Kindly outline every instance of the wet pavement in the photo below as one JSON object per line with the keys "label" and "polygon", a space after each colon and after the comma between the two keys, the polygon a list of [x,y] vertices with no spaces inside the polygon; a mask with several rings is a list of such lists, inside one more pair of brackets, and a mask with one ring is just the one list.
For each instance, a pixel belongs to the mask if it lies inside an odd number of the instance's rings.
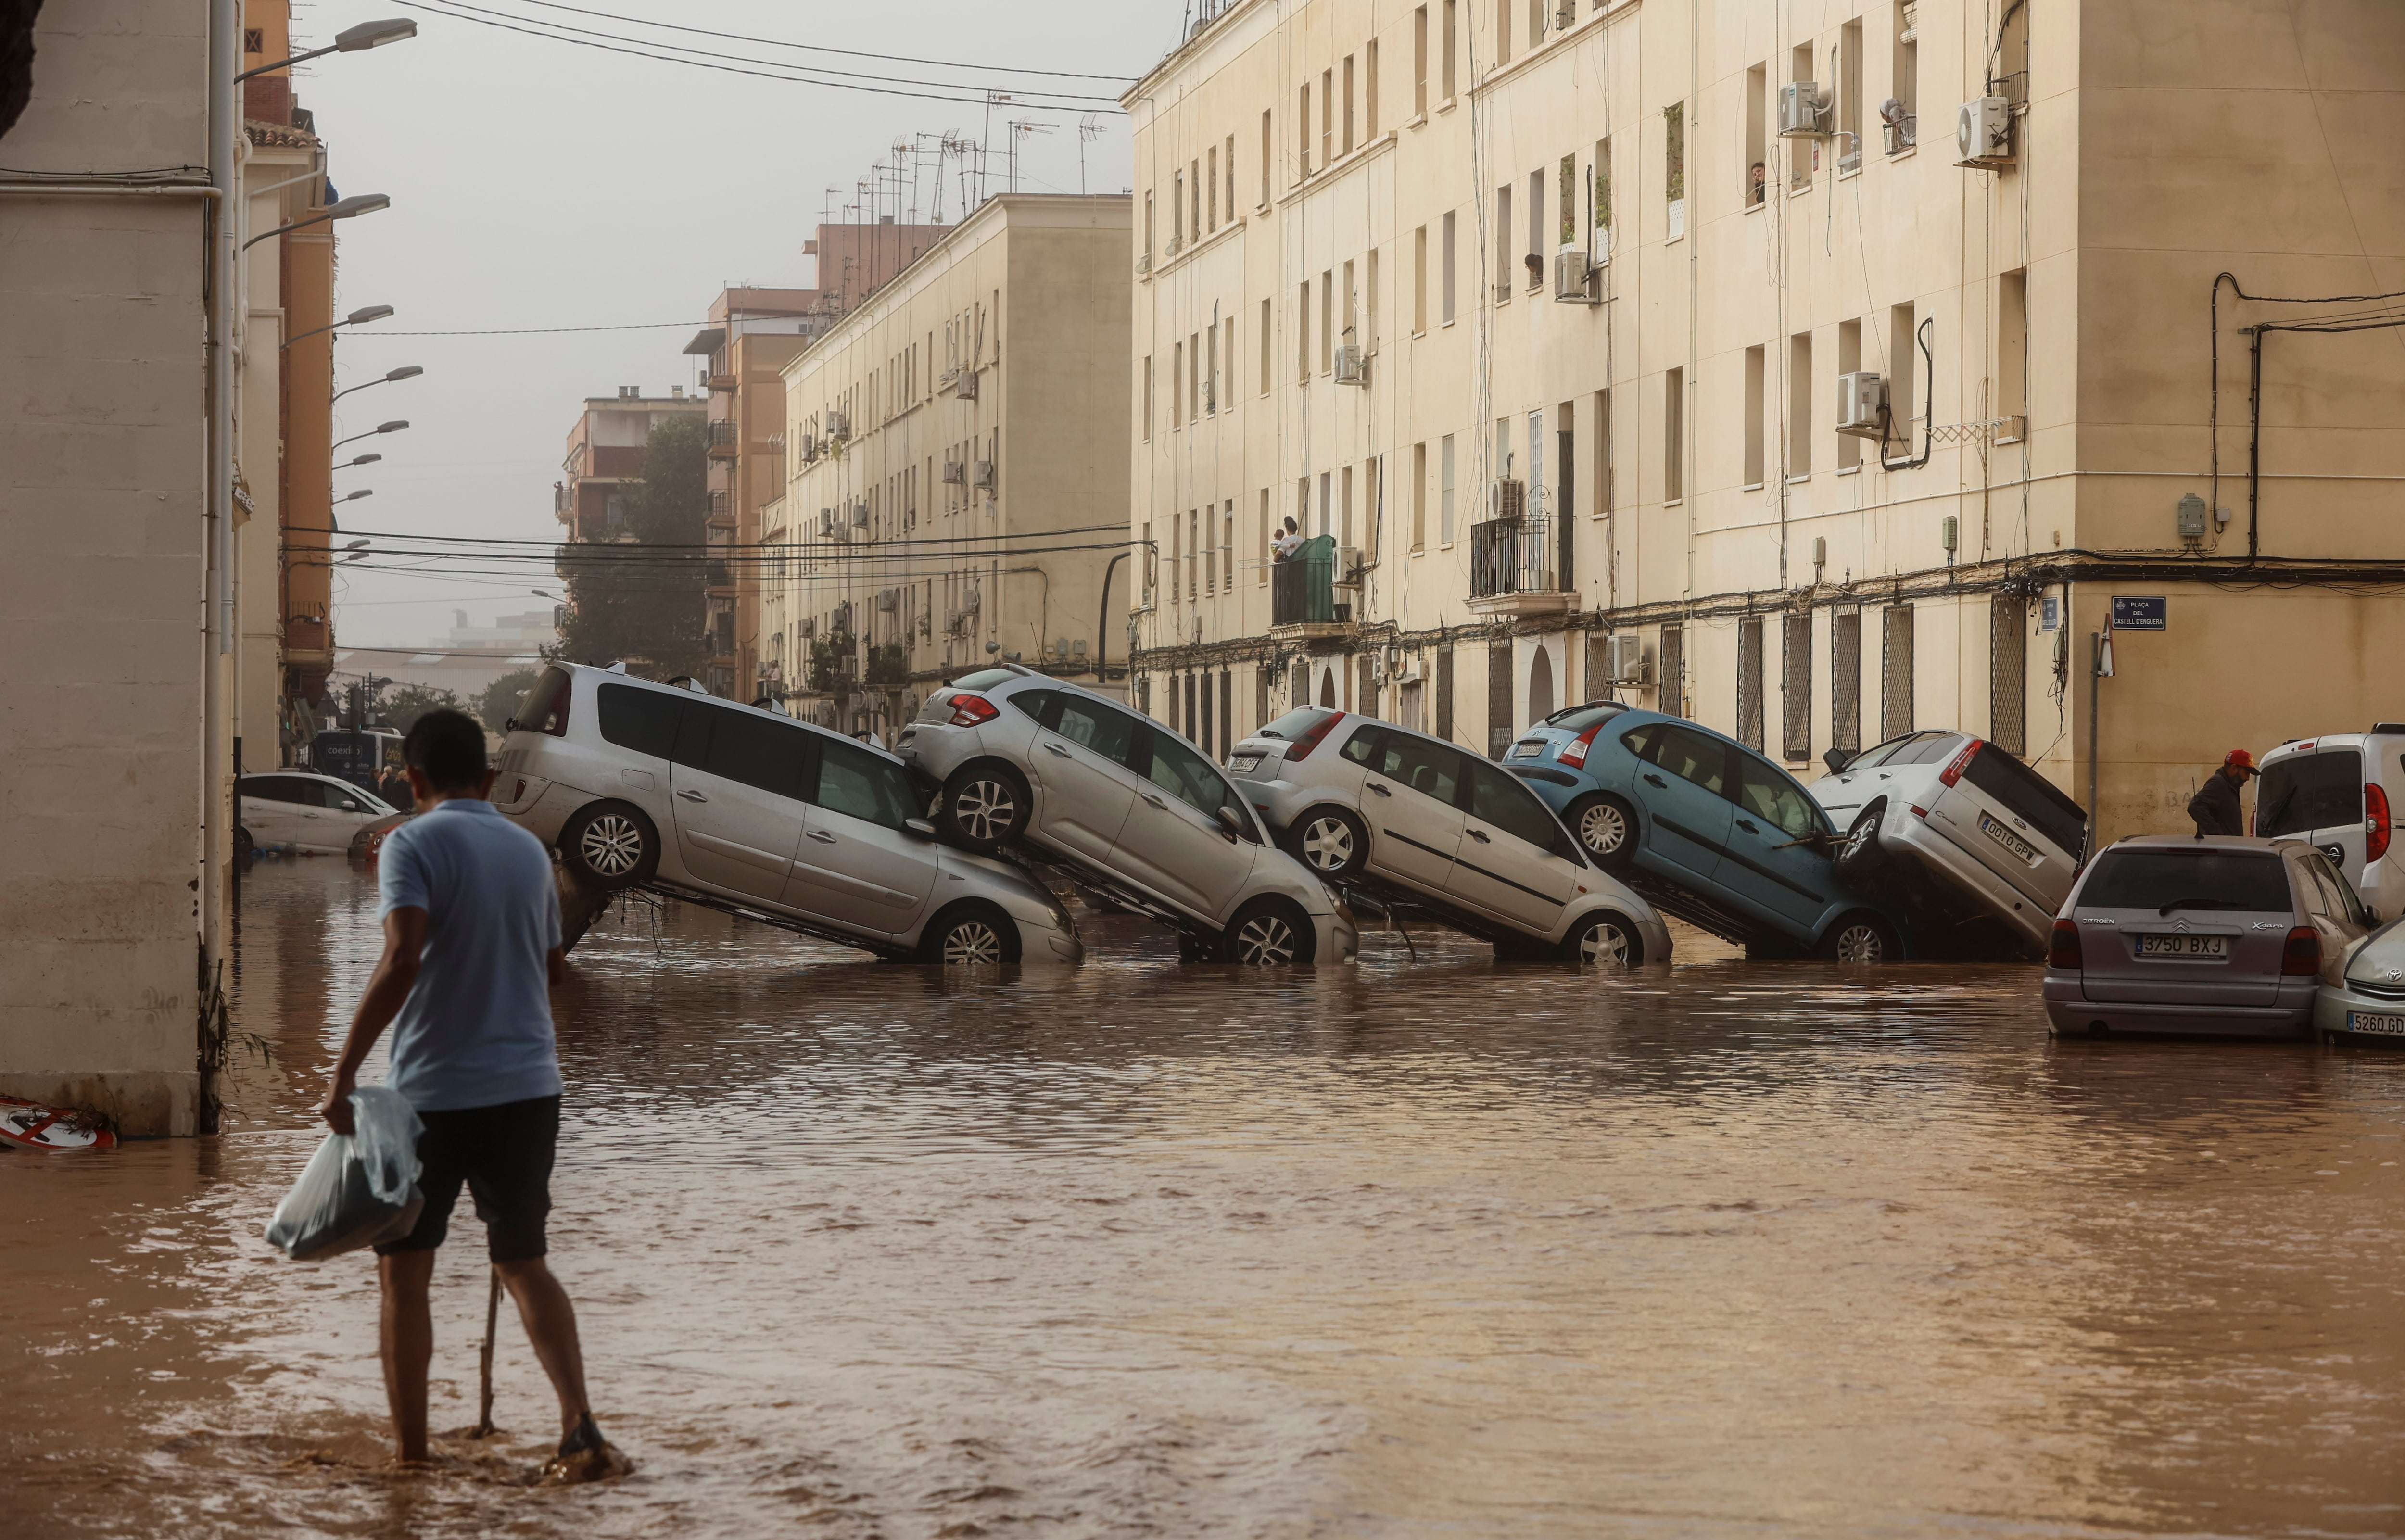
{"label": "wet pavement", "polygon": [[[337,860],[261,865],[244,895],[232,1132],[82,1157],[0,1156],[8,1417],[0,1421],[0,1505],[24,1534],[1467,1535],[2384,1534],[2405,1533],[2405,1229],[2397,1199],[2405,1056],[2270,1044],[2051,1043],[2032,968],[1747,965],[1687,933],[1681,963],[1620,976],[1493,964],[1482,947],[1371,935],[1361,966],[1272,977],[1174,963],[1166,934],[1108,923],[1089,966],[972,978],[885,964],[690,908],[614,915],[577,950],[556,1001],[569,1094],[553,1263],[578,1302],[600,1417],[640,1468],[623,1483],[557,1492],[514,1485],[553,1430],[550,1393],[513,1322],[500,1337],[498,1449],[450,1440],[435,1475],[386,1474],[370,1263],[286,1264],[258,1231],[316,1140],[306,1119],[376,949],[370,887]],[[485,1286],[476,1225],[463,1219],[437,1273],[436,1427],[472,1423]]]}

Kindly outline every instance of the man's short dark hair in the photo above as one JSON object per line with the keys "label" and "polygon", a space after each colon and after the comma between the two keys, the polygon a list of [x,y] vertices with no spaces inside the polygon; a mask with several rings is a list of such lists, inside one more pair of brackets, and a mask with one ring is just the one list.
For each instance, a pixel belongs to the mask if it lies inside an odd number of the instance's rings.
{"label": "man's short dark hair", "polygon": [[446,792],[474,791],[487,768],[485,734],[478,722],[461,711],[444,708],[428,711],[412,725],[403,739],[402,753],[406,764],[424,773],[434,790]]}

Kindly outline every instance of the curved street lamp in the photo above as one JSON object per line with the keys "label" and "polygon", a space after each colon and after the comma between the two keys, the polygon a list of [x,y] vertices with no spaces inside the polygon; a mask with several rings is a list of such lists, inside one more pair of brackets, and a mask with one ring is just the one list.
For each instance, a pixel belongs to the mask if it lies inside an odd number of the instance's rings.
{"label": "curved street lamp", "polygon": [[307,51],[239,73],[234,77],[236,84],[254,77],[336,52],[359,51],[414,37],[418,30],[415,20],[390,19],[360,23],[343,31],[330,46]]}
{"label": "curved street lamp", "polygon": [[363,453],[354,457],[351,461],[338,463],[332,468],[337,470],[378,462],[383,458],[380,453]]}
{"label": "curved street lamp", "polygon": [[424,374],[423,367],[412,365],[395,369],[379,378],[336,392],[331,399],[339,400],[343,396],[387,383],[396,383]]}
{"label": "curved street lamp", "polygon": [[410,427],[409,421],[397,419],[384,423],[368,432],[352,436],[329,446],[336,450],[349,442],[374,436],[404,430]]}
{"label": "curved street lamp", "polygon": [[344,326],[363,324],[388,317],[394,314],[394,308],[388,305],[375,305],[355,310],[345,316],[327,326],[294,335],[280,344],[282,348],[288,348],[299,341],[338,329]]}
{"label": "curved street lamp", "polygon": [[246,250],[261,241],[326,221],[346,219],[363,214],[380,211],[390,206],[389,196],[378,193],[355,196],[340,200],[316,215],[281,226],[246,240],[240,249]]}

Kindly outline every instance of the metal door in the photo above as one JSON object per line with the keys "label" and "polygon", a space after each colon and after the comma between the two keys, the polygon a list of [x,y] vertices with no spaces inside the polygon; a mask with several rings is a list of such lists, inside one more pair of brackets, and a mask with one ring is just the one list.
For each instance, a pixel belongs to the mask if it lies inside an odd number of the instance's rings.
{"label": "metal door", "polygon": [[1428,894],[1448,892],[1466,817],[1459,804],[1465,758],[1457,749],[1421,737],[1364,724],[1344,744],[1340,758],[1364,766],[1357,805],[1371,835],[1368,868]]}
{"label": "metal door", "polygon": [[1215,814],[1222,805],[1243,813],[1244,805],[1232,788],[1199,752],[1167,733],[1147,729],[1146,784],[1139,791],[1114,848],[1113,864],[1159,893],[1213,924],[1224,924],[1245,891],[1259,847],[1245,839],[1232,837]]}
{"label": "metal door", "polygon": [[1554,816],[1518,778],[1484,761],[1470,761],[1462,834],[1447,889],[1457,900],[1545,939],[1559,931],[1564,904],[1574,895],[1576,868],[1562,852],[1568,838]]}
{"label": "metal door", "polygon": [[1835,899],[1826,845],[1799,843],[1828,833],[1826,824],[1805,790],[1778,768],[1751,755],[1737,755],[1737,794],[1716,878],[1733,900],[1796,940],[1816,938],[1821,919]]}
{"label": "metal door", "polygon": [[902,771],[886,759],[843,741],[819,739],[818,765],[803,833],[783,892],[783,904],[850,930],[903,937],[918,926],[941,874],[941,850],[932,839],[909,832],[905,826],[918,801]]}
{"label": "metal door", "polygon": [[1136,717],[1112,707],[1063,692],[1056,693],[1042,707],[1029,766],[1043,791],[1038,804],[1039,832],[1049,841],[1095,862],[1107,862],[1141,785],[1136,758],[1146,730]]}
{"label": "metal door", "polygon": [[760,713],[697,702],[684,702],[671,772],[672,805],[677,833],[676,853],[690,879],[726,891],[775,901],[781,899],[803,823],[802,790],[810,747],[806,730]]}
{"label": "metal door", "polygon": [[1727,841],[1734,807],[1724,791],[1728,784],[1732,749],[1726,742],[1686,726],[1655,722],[1635,730],[1646,735],[1632,790],[1642,805],[1648,834],[1639,851],[1640,859],[1674,876],[1709,882],[1717,869]]}

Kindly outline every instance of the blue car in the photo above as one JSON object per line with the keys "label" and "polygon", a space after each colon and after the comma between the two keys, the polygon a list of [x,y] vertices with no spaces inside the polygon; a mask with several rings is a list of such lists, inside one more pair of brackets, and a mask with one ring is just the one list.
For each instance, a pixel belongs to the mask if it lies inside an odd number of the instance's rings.
{"label": "blue car", "polygon": [[1800,782],[1761,754],[1686,719],[1601,702],[1568,707],[1522,733],[1502,762],[1553,807],[1592,858],[1664,910],[1746,947],[1752,956],[1809,955],[1838,961],[1881,962],[1906,956],[1907,927],[1893,906],[1838,883],[1831,863],[1841,835]]}

